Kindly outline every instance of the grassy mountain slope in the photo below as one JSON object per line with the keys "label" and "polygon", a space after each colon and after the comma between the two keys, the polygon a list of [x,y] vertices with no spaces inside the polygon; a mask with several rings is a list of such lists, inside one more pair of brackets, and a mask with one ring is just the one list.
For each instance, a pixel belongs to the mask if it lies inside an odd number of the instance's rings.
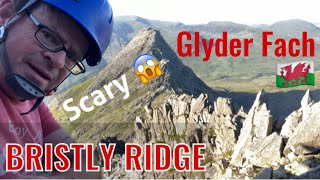
{"label": "grassy mountain slope", "polygon": [[[185,93],[196,96],[202,93],[208,94],[211,100],[219,96],[218,91],[213,90],[197,77],[189,67],[185,66],[172,50],[162,37],[159,31],[149,28],[141,30],[135,38],[111,61],[109,65],[98,74],[85,82],[74,87],[57,99],[57,103],[50,106],[54,114],[68,131],[80,142],[95,142],[101,139],[106,135],[114,135],[123,139],[129,139],[133,134],[132,129],[133,123],[137,114],[144,114],[144,107],[147,105],[155,105],[159,100],[163,100],[168,95],[174,93]],[[76,106],[81,97],[85,96],[98,89],[103,91],[103,86],[116,79],[121,83],[121,75],[125,75],[127,80],[130,94],[129,99],[123,100],[123,94],[113,86],[111,89],[114,94],[114,99],[107,99],[107,103],[98,107],[89,113],[82,112],[80,118],[73,122],[69,123],[67,118],[73,115],[72,113],[64,112],[61,105],[66,99],[73,98],[74,102],[70,105]],[[152,80],[150,83],[145,85],[141,83],[134,73],[133,67],[133,63],[136,57],[144,53],[150,53],[157,57],[159,61],[163,72],[163,76]],[[87,106],[92,105],[92,98],[89,98]]]}
{"label": "grassy mountain slope", "polygon": [[[276,73],[276,63],[293,62],[303,60],[308,60],[315,61],[316,70],[320,70],[319,61],[320,55],[316,49],[320,49],[318,42],[320,38],[319,28],[308,22],[300,20],[281,21],[270,26],[266,25],[257,27],[252,27],[231,22],[220,22],[214,21],[207,24],[191,25],[187,25],[180,23],[150,20],[135,16],[116,17],[114,34],[112,40],[111,47],[106,51],[105,56],[109,56],[121,50],[129,41],[141,28],[152,27],[160,30],[164,38],[175,52],[177,52],[176,46],[178,33],[182,31],[187,31],[192,32],[199,31],[202,38],[216,38],[221,37],[222,32],[228,31],[228,39],[235,38],[243,39],[244,38],[254,38],[254,44],[250,45],[249,53],[249,57],[229,57],[231,56],[219,58],[215,57],[213,53],[210,59],[206,62],[201,61],[204,55],[202,48],[199,57],[180,57],[183,63],[192,69],[198,77],[211,87],[219,87],[228,89],[233,91],[250,92],[256,93],[256,89],[268,88],[269,81],[270,77]],[[272,51],[277,47],[274,46],[269,49],[268,57],[262,57],[262,41],[261,39],[263,31],[273,31],[274,35],[269,37],[272,42],[278,37],[289,39],[293,37],[297,38],[301,38],[301,31],[307,31],[310,38],[314,38],[316,42],[315,51],[315,57],[299,57],[293,58],[289,56],[285,57],[275,57]],[[273,91],[277,91],[277,89],[269,88]]]}

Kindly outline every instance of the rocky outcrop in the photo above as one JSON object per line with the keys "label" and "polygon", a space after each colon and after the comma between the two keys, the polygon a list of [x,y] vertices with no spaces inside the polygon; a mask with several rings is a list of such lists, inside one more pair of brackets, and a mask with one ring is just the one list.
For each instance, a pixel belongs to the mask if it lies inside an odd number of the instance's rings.
{"label": "rocky outcrop", "polygon": [[159,108],[155,109],[147,108],[146,106],[147,119],[142,119],[142,117],[137,117],[136,126],[140,131],[135,138],[137,142],[141,143],[148,142],[152,143],[159,142],[175,142],[194,143],[198,143],[203,142],[202,131],[207,130],[213,124],[210,120],[211,114],[208,112],[212,111],[212,107],[207,105],[207,97],[205,94],[201,94],[198,98],[193,98],[185,94],[178,96],[172,96],[168,98],[167,102],[163,103]]}
{"label": "rocky outcrop", "polygon": [[307,90],[301,101],[301,107],[305,107],[314,102],[313,101],[313,100],[310,94],[310,90]]}
{"label": "rocky outcrop", "polygon": [[264,96],[265,92],[264,91],[260,91],[257,96],[255,101],[246,118],[244,122],[243,128],[241,129],[241,133],[239,139],[239,140],[236,145],[233,152],[231,161],[230,163],[235,166],[241,167],[243,164],[243,159],[245,150],[249,148],[252,143],[258,139],[267,137],[272,131],[272,117],[270,113],[270,111],[268,111],[266,103],[264,103]]}
{"label": "rocky outcrop", "polygon": [[291,153],[297,155],[318,154],[320,151],[320,134],[319,130],[320,126],[320,102],[314,104],[309,91],[307,91],[301,102],[301,108],[290,115],[283,128],[281,132],[282,135],[288,138],[288,142],[284,150],[284,154],[287,155]]}
{"label": "rocky outcrop", "polygon": [[284,152],[287,156],[290,152],[293,152],[298,155],[317,154],[320,152],[320,130],[319,132],[320,124],[320,112],[319,110],[320,106],[320,102],[314,104],[308,108],[309,112],[311,112],[307,114],[308,117],[304,120],[303,120],[299,123],[289,139],[284,151]]}
{"label": "rocky outcrop", "polygon": [[[140,92],[146,89],[151,92],[161,89],[162,90],[172,90],[177,93],[183,93],[199,96],[202,92],[212,96],[216,93],[210,88],[200,79],[196,75],[189,67],[185,66],[176,54],[164,39],[159,30],[151,28],[145,28],[140,30],[137,34],[119,53],[99,74],[94,86],[90,86],[89,92],[95,89],[98,89],[107,83],[118,78],[123,74],[127,74],[127,79],[132,79],[128,81],[130,88],[130,92]],[[135,74],[132,64],[136,58],[142,54],[146,54],[146,53],[154,55],[159,61],[162,71],[164,75],[154,79],[146,86],[142,84]]]}
{"label": "rocky outcrop", "polygon": [[290,137],[291,137],[293,133],[297,127],[300,122],[306,119],[308,119],[311,112],[311,105],[313,104],[313,100],[310,94],[310,91],[308,90],[303,97],[301,101],[301,108],[298,110],[291,113],[285,120],[285,122],[281,130],[281,136],[283,136],[286,140]]}
{"label": "rocky outcrop", "polygon": [[288,116],[280,132],[272,129],[273,126],[272,117],[265,101],[265,92],[261,91],[257,95],[252,107],[247,115],[242,108],[236,113],[231,99],[227,98],[219,98],[211,104],[206,95],[202,94],[196,98],[185,94],[168,96],[165,101],[156,108],[149,105],[145,106],[145,116],[136,116],[136,134],[133,142],[142,144],[145,143],[157,143],[162,142],[168,144],[172,147],[181,142],[189,144],[198,143],[207,143],[206,160],[206,172],[199,172],[195,175],[187,172],[183,174],[172,171],[166,173],[138,172],[124,172],[120,170],[123,165],[123,158],[119,157],[115,158],[114,168],[120,171],[105,175],[110,178],[176,178],[244,178],[300,178],[317,177],[320,162],[319,145],[319,116],[320,102],[314,104],[308,90],[301,102],[302,107]]}
{"label": "rocky outcrop", "polygon": [[302,111],[295,111],[289,115],[285,120],[285,122],[283,126],[282,125],[281,133],[280,133],[283,138],[287,139],[292,136],[293,133],[298,125],[302,120],[302,115],[303,115]]}
{"label": "rocky outcrop", "polygon": [[[74,138],[82,142],[97,141],[101,138],[100,134],[107,132],[112,136],[116,136],[124,140],[131,139],[135,132],[131,125],[127,124],[135,122],[135,117],[143,112],[146,105],[152,104],[158,96],[164,96],[172,93],[192,95],[198,97],[201,93],[205,93],[206,98],[212,100],[218,97],[218,91],[207,86],[188,66],[184,65],[177,55],[170,47],[158,30],[151,28],[145,28],[140,31],[121,51],[113,60],[108,62],[108,65],[90,80],[80,87],[82,91],[76,90],[66,92],[60,100],[65,100],[74,97],[73,105],[77,107],[80,97],[88,96],[93,99],[90,95],[93,91],[104,87],[114,80],[122,81],[121,78],[124,74],[130,91],[130,97],[124,101],[121,91],[117,88],[111,86],[111,91],[115,98],[106,101],[105,105],[94,108],[97,111],[92,111],[90,115],[80,117],[78,120],[88,124],[85,126],[77,126],[72,129]],[[140,79],[136,76],[133,66],[134,60],[139,56],[146,53],[154,55],[158,59],[163,75],[153,79],[146,85],[142,83]],[[162,113],[158,111],[152,111],[151,105],[147,112],[148,116],[157,119],[157,115]],[[64,117],[65,122],[69,122],[68,118],[59,103],[56,103],[60,112],[64,112],[55,115]],[[182,116],[183,112],[178,112],[179,118],[174,121],[183,122],[187,120]],[[176,133],[181,134],[186,127],[182,126],[180,127],[176,126]],[[103,126],[95,126],[91,122],[103,123]],[[199,120],[203,121],[205,117],[205,113]],[[197,112],[197,109],[192,109],[192,112]],[[90,130],[90,137],[86,132]],[[91,104],[92,100],[85,101]],[[176,106],[172,110],[177,111]],[[186,112],[191,113],[189,108]],[[121,132],[116,130],[121,128]],[[140,117],[144,119],[148,117]],[[192,115],[189,119],[192,120]]]}
{"label": "rocky outcrop", "polygon": [[216,102],[214,103],[215,111],[212,116],[212,122],[214,123],[215,141],[215,153],[219,155],[226,156],[230,156],[232,152],[232,150],[238,140],[239,135],[242,127],[243,121],[246,115],[241,112],[241,109],[238,114],[234,114],[234,112],[233,107],[231,99],[227,98],[218,98]]}
{"label": "rocky outcrop", "polygon": [[245,164],[253,166],[253,165],[261,167],[269,167],[273,165],[275,163],[279,163],[281,159],[281,152],[283,148],[282,145],[282,137],[278,135],[276,134],[278,133],[274,133],[269,136],[260,139],[252,143],[250,147],[246,150],[245,149],[244,158],[248,161],[245,161]]}
{"label": "rocky outcrop", "polygon": [[214,104],[214,108],[218,114],[226,116],[226,115],[230,115],[234,114],[234,112],[231,100],[230,98],[222,98],[220,96]]}

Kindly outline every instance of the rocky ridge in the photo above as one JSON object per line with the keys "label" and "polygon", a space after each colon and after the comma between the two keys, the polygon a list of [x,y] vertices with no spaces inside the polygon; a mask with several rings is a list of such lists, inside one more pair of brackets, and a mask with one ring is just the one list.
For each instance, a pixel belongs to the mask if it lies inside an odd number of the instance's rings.
{"label": "rocky ridge", "polygon": [[[213,89],[209,87],[200,79],[196,75],[189,67],[185,66],[179,58],[163,38],[160,32],[152,28],[145,28],[140,31],[102,71],[89,81],[84,82],[89,86],[76,90],[72,90],[65,94],[60,99],[64,100],[73,97],[75,102],[79,101],[76,97],[82,97],[92,93],[94,91],[101,88],[116,79],[122,83],[121,76],[125,74],[130,94],[129,98],[125,100],[121,97],[121,91],[114,87],[110,87],[115,98],[106,102],[103,106],[96,107],[96,111],[90,114],[85,114],[76,121],[87,124],[84,126],[71,127],[72,130],[71,135],[80,142],[94,142],[104,137],[106,133],[119,137],[125,140],[129,139],[133,132],[132,126],[135,121],[136,114],[140,114],[144,111],[143,107],[150,102],[156,103],[158,101],[160,102],[165,95],[173,93],[180,94],[184,93],[190,95],[198,96],[202,93],[208,94],[208,98],[212,100],[218,97],[218,89]],[[160,66],[164,75],[156,78],[145,85],[141,83],[140,79],[136,77],[133,66],[134,60],[139,56],[146,53],[154,55],[159,61]],[[65,117],[60,114],[60,122],[69,122]],[[58,106],[62,112],[62,106]],[[99,123],[98,127],[95,123]],[[122,129],[120,132],[118,129]]]}
{"label": "rocky ridge", "polygon": [[319,168],[320,162],[320,132],[318,131],[320,124],[320,114],[319,110],[320,102],[314,103],[309,91],[307,91],[301,102],[301,108],[291,113],[287,118],[280,131],[275,127],[270,111],[265,100],[265,92],[261,91],[257,95],[255,100],[249,112],[245,113],[241,107],[236,113],[232,100],[228,98],[217,98],[215,102],[211,103],[205,94],[201,94],[197,99],[186,94],[178,95],[171,95],[158,107],[145,106],[145,118],[137,115],[135,127],[136,133],[132,142],[141,144],[163,142],[168,144],[172,147],[178,143],[186,143],[190,145],[193,143],[206,143],[207,149],[204,163],[206,163],[206,172],[201,173],[179,172],[171,171],[164,173],[156,172],[131,172],[129,173],[124,171],[124,157],[118,154],[114,156],[113,163],[113,171],[105,174],[107,178],[215,178],[221,178],[225,179],[232,178],[320,178]]}
{"label": "rocky ridge", "polygon": [[[202,92],[212,95],[215,92],[210,88],[194,74],[194,73],[189,67],[185,66],[176,54],[167,43],[159,31],[152,28],[146,28],[139,31],[137,35],[130,41],[110,63],[105,69],[100,72],[96,83],[89,91],[109,82],[114,79],[119,78],[123,74],[129,75],[128,79],[133,79],[130,91],[134,92],[142,88],[147,88],[154,91],[161,89],[172,90],[177,93],[181,92],[198,96]],[[146,54],[147,53],[152,54],[158,59],[164,75],[151,81],[147,86],[143,85],[135,75],[132,67],[135,59],[142,54]]]}
{"label": "rocky ridge", "polygon": [[[319,103],[314,103],[308,91],[302,99],[300,109],[291,113],[286,119],[284,124],[274,122],[263,90],[258,94],[248,113],[234,104],[233,100],[229,98],[220,98],[217,89],[212,90],[195,75],[190,68],[185,66],[164,40],[159,31],[149,28],[140,31],[138,35],[121,51],[109,65],[96,76],[93,84],[80,91],[76,91],[80,96],[85,95],[101,87],[111,81],[119,78],[122,74],[126,74],[131,93],[129,100],[115,99],[85,119],[86,125],[72,128],[74,132],[73,137],[84,137],[80,142],[86,142],[102,138],[106,134],[119,136],[125,133],[126,137],[119,137],[127,142],[146,143],[164,142],[172,146],[180,142],[189,144],[196,143],[207,143],[206,161],[207,173],[178,173],[174,171],[160,173],[138,172],[124,172],[123,155],[116,154],[112,163],[113,171],[105,174],[109,178],[236,178],[252,177],[267,178],[287,178],[300,176],[308,178],[308,172],[314,174],[318,171],[308,171],[319,164],[319,134],[317,130],[319,126]],[[161,67],[165,75],[153,80],[147,85],[142,85],[139,80],[134,74],[132,64],[135,58],[144,53],[150,53],[156,56],[160,62]],[[135,125],[134,129],[128,128],[133,121]]]}

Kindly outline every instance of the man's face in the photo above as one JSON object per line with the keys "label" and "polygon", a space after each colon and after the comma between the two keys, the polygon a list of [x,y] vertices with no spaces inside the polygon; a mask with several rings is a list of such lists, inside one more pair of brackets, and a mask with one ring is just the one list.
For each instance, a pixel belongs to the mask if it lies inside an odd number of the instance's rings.
{"label": "man's face", "polygon": [[[53,52],[47,49],[36,39],[35,34],[37,27],[26,14],[16,21],[13,25],[9,27],[9,31],[6,43],[7,50],[10,64],[14,72],[21,75],[36,84],[42,89],[46,91],[50,91],[62,82],[69,73],[69,72],[65,66],[66,59],[66,52],[62,50],[57,52]],[[79,25],[74,22],[70,17],[50,9],[47,4],[40,4],[32,10],[32,14],[38,19],[40,23],[50,28],[55,34],[59,35],[66,49],[72,52],[77,57],[81,60],[88,48],[88,42],[81,30]]]}

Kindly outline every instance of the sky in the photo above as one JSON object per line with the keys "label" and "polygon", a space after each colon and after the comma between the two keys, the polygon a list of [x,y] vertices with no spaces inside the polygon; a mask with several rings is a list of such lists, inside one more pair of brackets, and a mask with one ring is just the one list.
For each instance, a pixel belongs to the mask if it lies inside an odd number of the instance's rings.
{"label": "sky", "polygon": [[134,15],[153,20],[159,20],[177,22],[181,22],[185,24],[200,24],[207,23],[211,21],[231,21],[237,23],[250,25],[261,24],[272,24],[278,21],[292,19],[301,19],[313,23],[320,23],[320,0],[267,0],[263,1],[259,0],[109,0],[110,4],[112,5],[115,16]]}

